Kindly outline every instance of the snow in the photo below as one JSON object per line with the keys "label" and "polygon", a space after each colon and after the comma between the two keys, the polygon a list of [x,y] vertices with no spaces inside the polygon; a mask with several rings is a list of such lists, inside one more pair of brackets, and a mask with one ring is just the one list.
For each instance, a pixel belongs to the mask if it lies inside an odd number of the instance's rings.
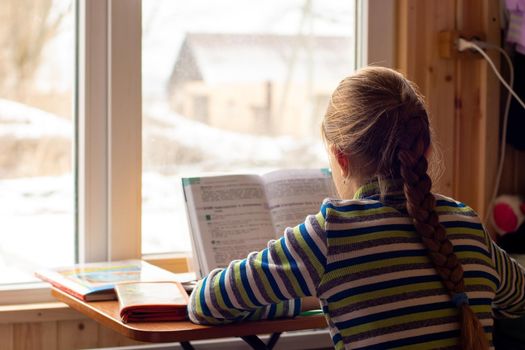
{"label": "snow", "polygon": [[19,139],[28,138],[37,139],[47,137],[57,137],[70,138],[73,132],[72,125],[70,121],[66,119],[30,106],[13,101],[4,99],[0,99],[0,137],[10,137]]}

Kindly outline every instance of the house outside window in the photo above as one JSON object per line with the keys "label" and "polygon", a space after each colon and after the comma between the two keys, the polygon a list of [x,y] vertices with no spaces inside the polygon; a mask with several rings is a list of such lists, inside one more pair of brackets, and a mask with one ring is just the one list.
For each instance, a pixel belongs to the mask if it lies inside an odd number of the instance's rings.
{"label": "house outside window", "polygon": [[357,6],[355,1],[309,0],[250,2],[239,0],[214,1],[210,0],[180,1],[142,0],[143,41],[142,54],[143,97],[142,253],[160,253],[174,251],[191,251],[191,245],[180,181],[181,177],[233,173],[260,173],[279,168],[320,168],[328,165],[320,135],[320,122],[327,105],[319,105],[318,95],[329,95],[342,78],[356,70],[356,28]]}

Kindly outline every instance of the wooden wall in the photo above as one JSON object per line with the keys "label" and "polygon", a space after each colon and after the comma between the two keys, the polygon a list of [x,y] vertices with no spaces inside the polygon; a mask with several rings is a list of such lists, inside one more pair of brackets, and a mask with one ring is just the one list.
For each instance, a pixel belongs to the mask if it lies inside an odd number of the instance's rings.
{"label": "wooden wall", "polygon": [[[397,0],[397,20],[398,36],[397,67],[418,84],[427,101],[438,144],[443,156],[444,173],[436,185],[437,191],[467,203],[484,216],[494,186],[497,164],[499,129],[499,96],[500,86],[497,79],[485,61],[473,54],[463,54],[451,59],[439,57],[438,36],[440,31],[456,31],[467,36],[477,35],[495,44],[500,44],[500,31],[499,0]],[[499,55],[492,51],[491,55],[498,65]]]}
{"label": "wooden wall", "polygon": [[65,350],[80,349],[143,344],[140,342],[134,341],[129,339],[78,314],[76,319],[72,319],[56,321],[32,322],[12,323],[0,324],[0,349],[5,350]]}

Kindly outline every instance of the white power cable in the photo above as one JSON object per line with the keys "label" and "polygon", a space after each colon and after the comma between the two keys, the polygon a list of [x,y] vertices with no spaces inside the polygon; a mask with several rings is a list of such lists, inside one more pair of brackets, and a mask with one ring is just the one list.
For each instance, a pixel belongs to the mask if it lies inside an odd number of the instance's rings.
{"label": "white power cable", "polygon": [[[485,221],[486,223],[492,210],[494,201],[498,193],[501,179],[505,156],[506,148],[506,141],[508,121],[511,99],[513,95],[525,110],[525,104],[513,90],[512,87],[514,80],[514,69],[510,58],[506,52],[499,46],[480,41],[470,41],[460,38],[458,41],[458,50],[463,51],[467,49],[473,49],[480,53],[487,61],[500,81],[509,91],[506,102],[502,128],[502,135],[499,159],[495,182],[494,188],[485,215]],[[488,55],[481,49],[484,48],[497,49],[505,58],[508,65],[510,74],[509,85],[503,78]]]}
{"label": "white power cable", "polygon": [[525,102],[522,101],[520,97],[516,94],[512,88],[504,79],[500,74],[490,57],[484,52],[482,48],[478,46],[475,42],[468,41],[464,39],[460,38],[458,41],[458,47],[459,51],[463,51],[467,49],[473,49],[480,53],[487,61],[494,72],[501,82],[509,91],[512,95],[525,110]]}

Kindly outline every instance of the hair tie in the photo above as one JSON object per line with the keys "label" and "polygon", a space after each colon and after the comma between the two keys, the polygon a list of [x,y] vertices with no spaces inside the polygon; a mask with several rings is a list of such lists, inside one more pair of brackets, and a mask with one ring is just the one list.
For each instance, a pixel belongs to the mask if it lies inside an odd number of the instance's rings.
{"label": "hair tie", "polygon": [[454,293],[452,296],[452,302],[459,308],[460,306],[464,304],[469,305],[469,299],[466,293],[462,292],[463,293]]}

